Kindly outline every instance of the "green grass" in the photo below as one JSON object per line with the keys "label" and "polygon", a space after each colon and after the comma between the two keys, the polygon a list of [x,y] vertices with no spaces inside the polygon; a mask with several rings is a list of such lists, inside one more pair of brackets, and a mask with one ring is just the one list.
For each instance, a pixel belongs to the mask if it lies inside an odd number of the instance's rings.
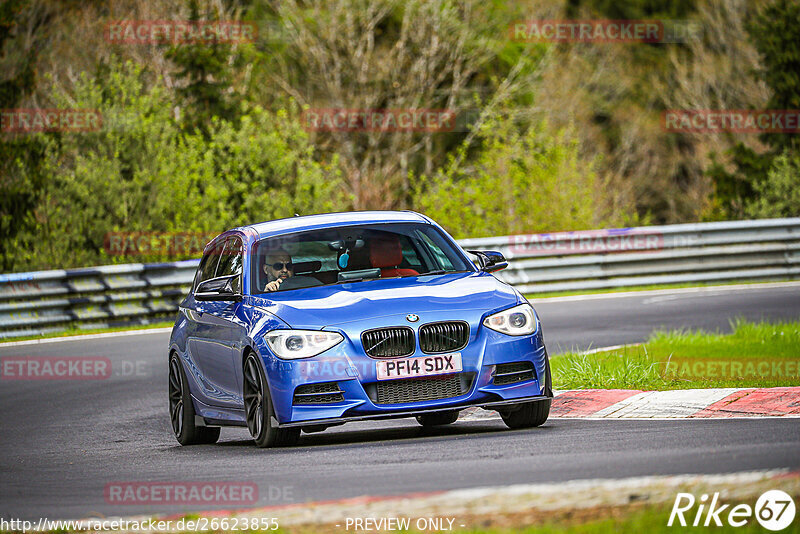
{"label": "green grass", "polygon": [[727,387],[771,387],[800,385],[800,321],[776,323],[754,323],[738,320],[732,323],[733,332],[729,334],[684,331],[656,332],[645,344],[594,354],[569,353],[551,358],[554,386],[558,389],[637,389],[656,390]]}
{"label": "green grass", "polygon": [[4,338],[0,338],[0,348],[4,342],[10,342],[40,339],[44,339],[73,336],[78,335],[91,335],[101,333],[119,332],[135,330],[169,327],[173,326],[174,322],[172,320],[142,325],[134,325],[93,329],[81,328],[74,326],[69,327],[64,330],[56,332],[45,333],[37,335]]}
{"label": "green grass", "polygon": [[[704,527],[692,527],[689,521],[686,527],[681,527],[677,520],[670,528],[667,524],[671,510],[671,506],[659,506],[639,507],[634,511],[616,511],[603,518],[586,520],[574,520],[564,519],[554,522],[545,522],[539,525],[520,528],[513,528],[459,530],[459,532],[475,534],[508,534],[512,533],[539,534],[630,534],[638,533],[657,534],[672,534],[689,530],[718,532],[723,533],[733,532],[746,534],[767,532],[752,516],[744,527],[732,527],[726,523],[727,516],[724,512],[719,516],[724,526]],[[793,531],[792,526],[784,532]]]}
{"label": "green grass", "polygon": [[[463,521],[470,525],[482,525],[463,528],[454,525],[455,532],[462,534],[611,534],[624,533],[671,534],[688,530],[746,534],[767,531],[751,516],[743,527],[731,527],[727,522],[730,508],[719,515],[722,527],[691,526],[697,507],[686,513],[687,527],[682,527],[676,520],[672,527],[667,526],[673,503],[648,504],[644,503],[635,503],[626,506],[591,508],[576,508],[569,510],[519,512],[511,515],[484,514],[467,518],[454,517],[456,525]],[[233,532],[249,532],[261,534],[336,534],[344,532],[344,528],[331,525],[300,525],[279,528],[275,531],[264,530],[228,531]],[[796,518],[794,523],[782,532],[798,532]],[[755,499],[751,498],[736,502],[754,507]],[[199,514],[190,514],[183,517],[197,519]],[[397,532],[421,532],[412,527],[409,531],[401,530]],[[798,495],[786,488],[797,502]],[[435,517],[449,517],[445,511]],[[706,519],[704,513],[700,523]],[[0,531],[4,534],[9,531]]]}
{"label": "green grass", "polygon": [[533,293],[526,294],[526,298],[531,299],[537,299],[553,297],[614,293],[627,292],[633,292],[668,289],[701,288],[736,285],[752,285],[787,282],[790,279],[781,279],[779,280],[751,281],[710,282],[702,283],[658,284],[637,286],[633,287],[617,287],[587,290],[562,291]]}
{"label": "green grass", "polygon": [[[684,515],[688,526],[682,527],[677,519],[671,527],[667,526],[672,504],[662,503],[659,504],[635,504],[623,507],[558,510],[551,512],[536,511],[530,514],[516,514],[509,516],[495,516],[491,514],[471,518],[465,522],[484,526],[462,528],[455,526],[455,532],[462,534],[510,534],[514,533],[535,534],[663,534],[671,534],[688,531],[728,533],[733,532],[746,534],[768,532],[751,516],[743,527],[731,527],[727,522],[729,509],[718,516],[723,526],[704,527],[705,513],[701,520],[701,526],[695,527],[691,526],[696,508]],[[344,528],[312,528],[305,526],[295,528],[291,527],[277,531],[289,534],[330,534],[344,532]],[[782,532],[798,532],[797,526],[793,524]],[[746,499],[737,503],[746,503],[753,508],[755,499]],[[456,526],[463,518],[455,517]],[[407,532],[415,533],[420,531],[413,528]],[[446,512],[436,516],[447,517]]]}

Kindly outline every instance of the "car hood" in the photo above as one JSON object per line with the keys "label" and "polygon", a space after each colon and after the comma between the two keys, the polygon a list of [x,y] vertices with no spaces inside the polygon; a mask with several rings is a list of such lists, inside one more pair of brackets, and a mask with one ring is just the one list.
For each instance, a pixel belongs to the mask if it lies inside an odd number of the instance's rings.
{"label": "car hood", "polygon": [[435,315],[449,316],[456,312],[471,310],[486,312],[503,309],[515,305],[520,299],[514,289],[488,274],[471,272],[440,275],[384,279],[354,283],[315,287],[247,297],[247,303],[266,310],[280,318],[292,328],[320,329],[389,316],[412,314],[419,315],[423,322],[441,319]]}

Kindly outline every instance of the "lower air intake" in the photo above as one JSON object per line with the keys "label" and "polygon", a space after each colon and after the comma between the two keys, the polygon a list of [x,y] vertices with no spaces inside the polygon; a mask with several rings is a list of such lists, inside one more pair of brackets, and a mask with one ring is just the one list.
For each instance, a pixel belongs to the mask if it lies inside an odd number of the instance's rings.
{"label": "lower air intake", "polygon": [[466,394],[470,390],[473,377],[471,373],[459,373],[440,377],[404,379],[377,382],[375,386],[373,400],[378,404],[398,404],[450,398]]}
{"label": "lower air intake", "polygon": [[293,401],[293,405],[322,404],[326,404],[340,402],[344,400],[343,392],[340,389],[337,382],[331,382],[329,383],[309,384],[298,386],[295,391]]}
{"label": "lower air intake", "polygon": [[496,385],[506,385],[535,379],[534,378],[534,368],[532,362],[527,361],[523,362],[517,362],[501,364],[497,365],[495,370],[493,383]]}

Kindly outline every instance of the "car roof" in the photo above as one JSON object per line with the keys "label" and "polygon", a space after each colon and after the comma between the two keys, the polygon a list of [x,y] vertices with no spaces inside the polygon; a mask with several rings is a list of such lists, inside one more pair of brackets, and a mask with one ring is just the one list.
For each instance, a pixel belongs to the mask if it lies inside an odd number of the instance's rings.
{"label": "car roof", "polygon": [[299,216],[253,224],[241,229],[248,233],[255,232],[259,239],[283,233],[334,227],[346,225],[415,222],[428,223],[432,222],[421,214],[410,211],[357,211],[351,212],[332,213],[306,216]]}

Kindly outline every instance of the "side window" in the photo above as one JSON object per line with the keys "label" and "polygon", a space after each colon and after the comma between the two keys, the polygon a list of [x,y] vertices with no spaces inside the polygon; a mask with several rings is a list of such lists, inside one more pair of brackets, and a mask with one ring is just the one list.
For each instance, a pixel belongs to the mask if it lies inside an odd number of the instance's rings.
{"label": "side window", "polygon": [[[215,277],[225,276],[237,274],[241,275],[242,272],[243,248],[241,239],[234,237],[228,239],[225,243],[223,251],[216,272]],[[233,284],[233,288],[236,292],[241,290],[241,276]]]}
{"label": "side window", "polygon": [[209,252],[204,255],[198,268],[193,288],[193,292],[195,290],[200,282],[213,278],[220,259],[220,246],[216,245],[209,250]]}
{"label": "side window", "polygon": [[204,255],[200,262],[193,281],[192,287],[192,291],[194,291],[201,280],[203,271],[206,265],[209,260],[209,255]]}

